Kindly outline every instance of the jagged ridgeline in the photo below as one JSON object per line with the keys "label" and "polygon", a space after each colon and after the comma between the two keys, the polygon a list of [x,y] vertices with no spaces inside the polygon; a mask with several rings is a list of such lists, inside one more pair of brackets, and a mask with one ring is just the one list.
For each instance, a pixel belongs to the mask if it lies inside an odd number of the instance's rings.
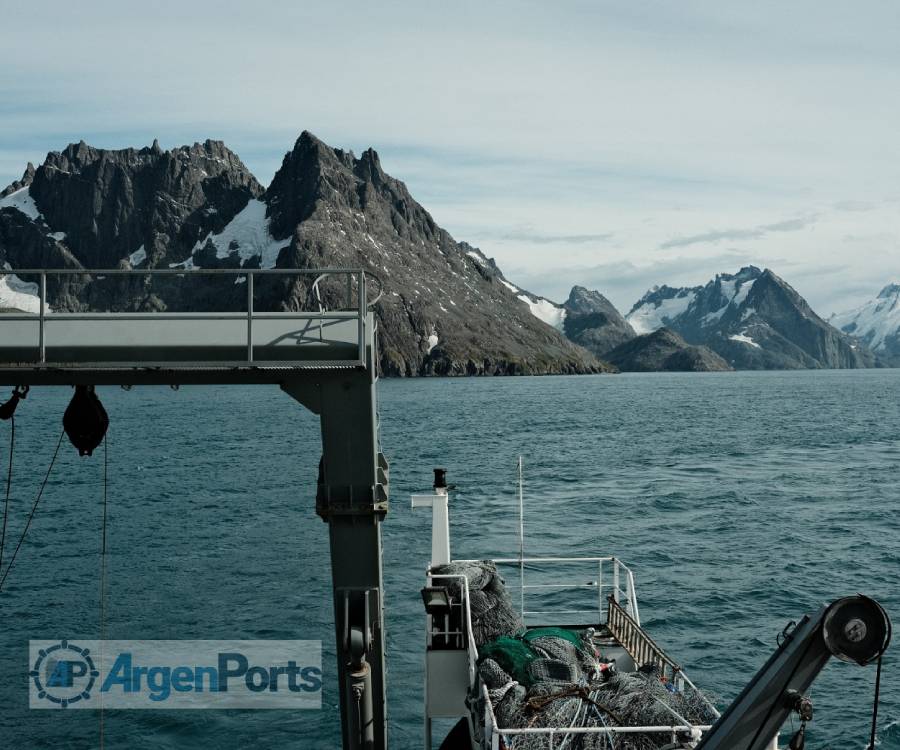
{"label": "jagged ridgeline", "polygon": [[[377,153],[369,148],[357,159],[352,152],[332,148],[305,131],[285,158],[268,188],[264,188],[236,155],[218,140],[164,151],[157,144],[143,149],[102,150],[80,143],[50,154],[38,169],[29,165],[22,178],[0,193],[0,263],[6,268],[177,268],[187,270],[221,268],[363,268],[380,277],[383,295],[377,305],[381,370],[388,375],[451,374],[541,374],[603,371],[609,368],[539,317],[535,303],[507,281],[494,263],[474,247],[455,241],[409,193],[404,184],[383,172]],[[48,281],[49,305],[58,310],[245,310],[246,290],[242,278],[201,276],[97,279],[88,275]],[[334,308],[348,305],[345,279],[324,279],[314,300],[309,287],[312,277],[257,279],[255,305],[258,310],[305,310],[320,300]],[[6,274],[0,282],[0,309],[29,309],[36,304],[32,279]]]}

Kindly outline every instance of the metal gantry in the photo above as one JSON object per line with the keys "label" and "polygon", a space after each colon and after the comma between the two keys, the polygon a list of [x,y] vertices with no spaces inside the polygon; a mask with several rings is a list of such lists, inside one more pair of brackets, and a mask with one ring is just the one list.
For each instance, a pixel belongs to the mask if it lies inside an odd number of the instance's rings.
{"label": "metal gantry", "polygon": [[[322,448],[315,509],[329,526],[343,739],[344,750],[387,748],[381,523],[388,509],[388,464],[379,447],[376,394],[377,370],[376,325],[367,294],[367,272],[360,269],[171,269],[138,270],[28,269],[7,272],[36,281],[37,313],[12,311],[0,315],[0,385],[105,385],[274,384],[321,418]],[[76,284],[146,278],[195,278],[203,276],[234,278],[233,284],[247,284],[245,311],[175,312],[65,311],[51,307],[47,282]],[[315,293],[317,311],[257,311],[254,301],[259,279],[272,276],[304,278],[314,293],[326,277],[342,298],[339,309],[329,309]]]}

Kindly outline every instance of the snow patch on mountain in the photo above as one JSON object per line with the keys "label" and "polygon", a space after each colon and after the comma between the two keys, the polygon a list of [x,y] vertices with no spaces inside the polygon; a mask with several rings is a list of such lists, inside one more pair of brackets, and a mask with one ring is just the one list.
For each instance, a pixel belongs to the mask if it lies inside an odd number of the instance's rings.
{"label": "snow patch on mountain", "polygon": [[532,314],[539,319],[558,330],[562,330],[564,321],[566,316],[566,310],[560,306],[546,299],[538,297],[533,299],[525,294],[522,294],[517,297],[527,304]]}
{"label": "snow patch on mountain", "polygon": [[7,310],[17,310],[27,313],[36,315],[40,313],[39,289],[37,284],[23,281],[16,274],[6,274],[0,277],[0,309]]}
{"label": "snow patch on mountain", "polygon": [[258,199],[251,199],[247,204],[224,228],[221,233],[208,235],[197,242],[192,251],[192,256],[197,254],[210,240],[216,248],[216,257],[223,260],[236,252],[243,263],[257,255],[260,259],[260,267],[264,269],[274,268],[281,249],[290,243],[290,239],[276,240],[269,231],[269,221],[266,216],[267,203]]}
{"label": "snow patch on mountain", "polygon": [[0,209],[7,208],[15,208],[34,221],[42,218],[42,217],[33,199],[30,195],[29,187],[25,187],[15,191],[0,200]]}
{"label": "snow patch on mountain", "polygon": [[746,335],[746,331],[739,334],[734,334],[728,337],[730,340],[739,342],[744,343],[757,348],[761,348],[761,346],[757,343],[750,337]]}
{"label": "snow patch on mountain", "polygon": [[133,268],[136,267],[145,261],[147,257],[146,251],[144,245],[141,245],[136,251],[129,255],[128,259],[130,264]]}
{"label": "snow patch on mountain", "polygon": [[[677,296],[650,302],[641,302],[625,317],[638,335],[648,334],[663,327],[686,311],[694,301],[696,297],[696,292],[685,289],[683,290],[672,290],[678,292]],[[655,289],[650,292],[658,291]]]}

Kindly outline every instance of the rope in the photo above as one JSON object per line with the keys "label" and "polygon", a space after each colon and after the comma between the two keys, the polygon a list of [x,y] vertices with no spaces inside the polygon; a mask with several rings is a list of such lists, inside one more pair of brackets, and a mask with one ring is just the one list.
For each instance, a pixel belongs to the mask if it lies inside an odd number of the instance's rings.
{"label": "rope", "polygon": [[21,535],[5,571],[0,579],[0,592],[24,541],[44,491],[57,458],[65,433],[64,428],[60,434],[55,450],[46,474],[30,512],[24,529]]}
{"label": "rope", "polygon": [[[100,663],[103,664],[104,656],[104,646],[106,635],[106,590],[107,568],[107,529],[108,487],[108,439],[104,436],[103,488],[101,550],[100,571],[99,627],[100,641]],[[103,696],[101,691],[100,696],[99,729],[99,749],[104,750],[104,728],[105,712],[103,704]]]}
{"label": "rope", "polygon": [[866,750],[874,750],[875,746],[877,722],[877,717],[880,698],[880,687],[882,667],[882,656],[879,656],[877,664],[875,688],[870,742]]}
{"label": "rope", "polygon": [[13,414],[10,419],[11,423],[11,431],[9,457],[8,472],[7,478],[3,518],[2,531],[0,534],[0,570],[2,570],[2,565],[6,531],[7,527],[13,468],[13,455],[15,440],[15,418]]}

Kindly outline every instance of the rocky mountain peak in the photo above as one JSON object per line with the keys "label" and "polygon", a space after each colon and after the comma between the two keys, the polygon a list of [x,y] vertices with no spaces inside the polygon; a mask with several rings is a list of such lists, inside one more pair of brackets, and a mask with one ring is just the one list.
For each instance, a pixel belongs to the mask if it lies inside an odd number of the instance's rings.
{"label": "rocky mountain peak", "polygon": [[881,290],[878,295],[878,299],[888,299],[900,297],[900,284],[896,283],[890,283]]}
{"label": "rocky mountain peak", "polygon": [[4,198],[21,189],[28,187],[32,184],[35,173],[35,168],[31,162],[29,161],[21,179],[14,181],[0,192],[0,199]]}
{"label": "rocky mountain peak", "polygon": [[576,285],[571,289],[570,294],[563,306],[572,314],[606,313],[614,306],[598,291],[594,290],[590,290],[585,287]]}

